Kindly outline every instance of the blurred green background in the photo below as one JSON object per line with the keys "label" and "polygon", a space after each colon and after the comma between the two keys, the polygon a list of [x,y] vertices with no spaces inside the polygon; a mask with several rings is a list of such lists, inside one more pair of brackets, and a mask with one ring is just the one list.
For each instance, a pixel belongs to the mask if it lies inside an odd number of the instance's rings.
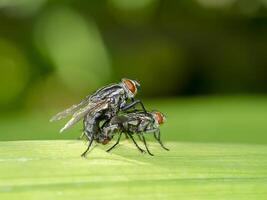
{"label": "blurred green background", "polygon": [[157,109],[166,114],[168,121],[162,128],[163,139],[167,140],[267,144],[267,0],[167,0],[119,0],[91,1],[67,0],[63,1],[45,0],[25,0],[21,1],[11,0],[0,0],[0,140],[54,139],[77,138],[83,126],[79,125],[61,135],[57,132],[65,122],[53,123],[47,122],[53,114],[75,103],[98,88],[111,82],[118,82],[123,77],[138,79],[142,87],[137,98],[142,98],[148,109]]}

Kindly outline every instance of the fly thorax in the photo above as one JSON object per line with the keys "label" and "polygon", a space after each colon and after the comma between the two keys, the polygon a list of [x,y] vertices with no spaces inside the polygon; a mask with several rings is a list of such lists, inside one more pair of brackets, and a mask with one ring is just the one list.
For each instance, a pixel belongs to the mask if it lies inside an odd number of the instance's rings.
{"label": "fly thorax", "polygon": [[129,121],[127,124],[127,130],[131,132],[137,132],[139,127],[139,123],[138,120],[131,120],[133,121]]}
{"label": "fly thorax", "polygon": [[108,108],[109,112],[108,113],[109,117],[113,117],[114,116],[119,112],[120,108],[120,97],[112,97],[114,98],[110,98],[112,99],[109,103]]}

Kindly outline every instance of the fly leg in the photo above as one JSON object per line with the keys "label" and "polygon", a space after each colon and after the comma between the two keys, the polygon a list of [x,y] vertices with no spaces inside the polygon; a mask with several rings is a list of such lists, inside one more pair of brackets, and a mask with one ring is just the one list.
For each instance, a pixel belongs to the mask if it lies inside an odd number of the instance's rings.
{"label": "fly leg", "polygon": [[76,139],[78,140],[82,140],[85,135],[85,133],[83,131],[82,134]]}
{"label": "fly leg", "polygon": [[144,150],[140,147],[139,146],[136,142],[131,134],[128,134],[130,138],[131,138],[135,145],[141,153],[145,153],[145,150]]}
{"label": "fly leg", "polygon": [[91,146],[94,138],[94,134],[89,138],[88,136],[89,143],[87,148],[81,155],[81,157],[85,157]]}
{"label": "fly leg", "polygon": [[[143,142],[142,138],[139,133],[138,131],[137,134],[137,135],[140,141]],[[139,121],[136,127],[140,127],[140,124],[143,122]]]}
{"label": "fly leg", "polygon": [[101,115],[101,113],[95,113],[95,115],[93,116],[89,115],[85,116],[84,123],[84,134],[87,138],[89,142],[87,149],[80,155],[83,157],[85,157],[87,152],[88,152],[91,146],[95,136],[99,131],[99,126],[98,128],[99,122],[98,124],[97,120]]}
{"label": "fly leg", "polygon": [[149,150],[147,146],[147,145],[144,135],[141,133],[140,133],[144,144],[148,153],[150,154],[148,155],[154,156]]}
{"label": "fly leg", "polygon": [[[154,132],[154,136],[157,141],[158,141],[162,148],[168,151],[170,150],[164,146],[160,138],[160,131],[156,131],[158,132]],[[157,137],[157,135],[158,135],[158,136]]]}
{"label": "fly leg", "polygon": [[143,142],[142,138],[138,132],[137,136],[138,135],[139,140]]}
{"label": "fly leg", "polygon": [[125,111],[133,107],[135,107],[135,105],[140,104],[142,108],[142,109],[146,114],[147,112],[141,100],[136,100],[132,99],[132,102],[128,104],[127,104],[120,109],[123,111]]}
{"label": "fly leg", "polygon": [[144,132],[147,133],[153,133],[154,135],[154,137],[161,146],[162,148],[168,151],[170,150],[164,146],[161,140],[160,130],[158,128],[154,128],[152,129],[148,129]]}
{"label": "fly leg", "polygon": [[120,132],[119,136],[115,144],[106,151],[108,152],[110,151],[119,144],[121,138],[122,132]]}

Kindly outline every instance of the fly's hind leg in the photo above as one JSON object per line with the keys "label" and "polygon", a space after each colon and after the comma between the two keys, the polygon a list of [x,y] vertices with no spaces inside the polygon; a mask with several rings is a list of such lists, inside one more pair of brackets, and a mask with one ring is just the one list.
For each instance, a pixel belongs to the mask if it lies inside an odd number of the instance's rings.
{"label": "fly's hind leg", "polygon": [[147,146],[147,144],[144,136],[141,132],[140,134],[141,136],[144,144],[149,155],[154,156],[149,150]]}
{"label": "fly's hind leg", "polygon": [[[81,134],[77,139],[77,140],[81,140],[86,136],[85,132],[86,122],[86,116],[83,121],[84,129],[83,129]],[[86,138],[87,140],[87,137]]]}
{"label": "fly's hind leg", "polygon": [[94,135],[91,135],[93,136],[89,138],[88,136],[89,143],[87,149],[80,155],[83,157],[85,157],[91,146],[94,138]]}
{"label": "fly's hind leg", "polygon": [[106,151],[108,152],[110,151],[119,144],[121,138],[122,132],[121,133],[120,131],[119,136],[115,144]]}
{"label": "fly's hind leg", "polygon": [[78,140],[82,140],[83,139],[85,135],[84,130],[81,135],[76,139]]}
{"label": "fly's hind leg", "polygon": [[115,144],[107,150],[105,151],[109,152],[110,151],[119,144],[121,137],[122,133],[119,128],[118,125],[114,124],[115,125],[110,125],[105,127],[101,129],[101,134],[102,134],[106,137],[104,138],[109,138],[109,139],[113,138],[114,134],[118,132],[119,132],[119,135]]}
{"label": "fly's hind leg", "polygon": [[99,129],[98,125],[97,120],[100,115],[100,113],[95,113],[95,115],[93,117],[89,115],[86,116],[84,120],[84,134],[88,140],[89,141],[87,149],[80,155],[83,157],[85,157],[88,151],[89,151],[95,136],[98,133]]}

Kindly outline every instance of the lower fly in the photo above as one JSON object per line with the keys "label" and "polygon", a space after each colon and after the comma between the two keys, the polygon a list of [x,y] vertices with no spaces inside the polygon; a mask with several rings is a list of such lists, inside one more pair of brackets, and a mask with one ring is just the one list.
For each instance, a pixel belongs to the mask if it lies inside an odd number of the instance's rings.
{"label": "lower fly", "polygon": [[[99,134],[99,137],[102,137],[109,141],[113,138],[115,134],[119,134],[116,143],[106,151],[108,152],[110,151],[119,144],[121,137],[123,133],[132,140],[135,145],[141,153],[145,153],[147,151],[149,155],[153,156],[153,155],[148,148],[146,140],[143,134],[153,134],[155,139],[160,145],[164,149],[168,151],[169,149],[164,146],[161,140],[161,136],[159,126],[164,123],[165,119],[164,115],[157,111],[150,112],[135,111],[121,115],[115,116],[109,121],[102,126],[101,130],[101,134]],[[139,137],[140,141],[142,141],[146,149],[146,151],[140,147],[133,137],[135,134]]]}

